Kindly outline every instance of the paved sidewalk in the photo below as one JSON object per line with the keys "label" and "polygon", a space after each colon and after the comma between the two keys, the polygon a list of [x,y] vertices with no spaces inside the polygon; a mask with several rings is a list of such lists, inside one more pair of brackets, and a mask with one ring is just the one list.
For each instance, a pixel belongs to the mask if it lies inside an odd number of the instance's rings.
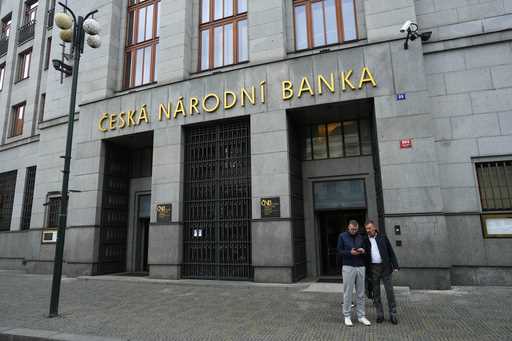
{"label": "paved sidewalk", "polygon": [[[387,321],[381,325],[366,327],[356,323],[352,329],[342,325],[340,302],[340,294],[331,286],[301,284],[278,286],[224,283],[187,282],[183,284],[163,281],[145,281],[141,279],[114,280],[102,279],[63,279],[60,310],[63,316],[52,319],[47,318],[51,280],[47,275],[30,275],[0,271],[0,334],[8,328],[23,328],[73,334],[102,336],[136,340],[361,340],[512,340],[512,287],[459,287],[449,291],[411,291],[401,288],[397,290],[398,310],[400,321],[397,327]],[[367,308],[369,320],[375,321],[375,313],[368,303]]]}

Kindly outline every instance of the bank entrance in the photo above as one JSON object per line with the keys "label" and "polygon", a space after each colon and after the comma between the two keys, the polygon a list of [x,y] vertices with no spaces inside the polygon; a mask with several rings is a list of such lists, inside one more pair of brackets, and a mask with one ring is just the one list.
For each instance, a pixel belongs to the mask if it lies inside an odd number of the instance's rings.
{"label": "bank entrance", "polygon": [[317,213],[320,241],[321,268],[320,271],[321,276],[340,276],[340,268],[338,263],[337,265],[337,245],[339,234],[345,231],[350,220],[355,220],[362,224],[366,218],[366,209],[360,209],[356,210],[345,210],[321,211]]}
{"label": "bank entrance", "polygon": [[234,280],[251,280],[253,276],[251,256],[251,193],[250,134],[249,119],[225,120],[212,123],[187,127],[185,131],[185,164],[183,253],[182,278]]}
{"label": "bank entrance", "polygon": [[151,186],[153,143],[153,132],[148,132],[110,139],[103,142],[104,161],[101,206],[100,233],[98,247],[98,261],[94,267],[94,274],[121,273],[148,273],[148,251],[150,208],[151,198]]}
{"label": "bank entrance", "polygon": [[322,280],[340,280],[341,272],[341,264],[337,264],[336,249],[339,234],[345,231],[350,220],[358,221],[360,232],[364,233],[364,224],[367,219],[373,219],[382,229],[382,198],[380,186],[380,171],[373,105],[372,99],[365,99],[332,104],[312,106],[288,111],[288,123],[296,138],[289,140],[300,146],[301,152],[300,166],[293,173],[299,175],[301,180],[308,270],[308,275],[318,277]]}

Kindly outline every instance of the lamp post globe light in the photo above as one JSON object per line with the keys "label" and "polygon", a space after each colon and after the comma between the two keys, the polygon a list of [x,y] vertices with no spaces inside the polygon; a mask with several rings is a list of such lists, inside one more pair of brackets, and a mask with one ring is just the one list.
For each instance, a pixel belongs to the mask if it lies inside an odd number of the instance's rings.
{"label": "lamp post globe light", "polygon": [[75,15],[73,11],[63,3],[59,2],[66,12],[58,13],[55,16],[55,24],[61,30],[59,34],[60,38],[66,43],[71,43],[71,52],[73,59],[73,65],[67,65],[62,61],[56,59],[52,61],[55,68],[59,71],[73,76],[72,81],[69,110],[67,135],[64,159],[63,180],[61,194],[61,202],[59,216],[59,223],[57,235],[50,304],[49,317],[53,317],[58,316],[58,310],[62,270],[64,244],[65,238],[65,230],[67,218],[69,188],[69,179],[73,132],[76,101],[78,75],[80,58],[84,49],[85,35],[88,35],[87,42],[90,47],[97,48],[102,44],[99,36],[100,24],[90,16],[98,12],[97,10],[91,11],[84,17]]}

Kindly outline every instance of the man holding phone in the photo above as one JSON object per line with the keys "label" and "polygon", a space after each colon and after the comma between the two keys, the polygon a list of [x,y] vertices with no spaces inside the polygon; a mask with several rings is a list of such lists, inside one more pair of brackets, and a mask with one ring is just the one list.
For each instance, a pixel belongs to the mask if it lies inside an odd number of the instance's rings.
{"label": "man holding phone", "polygon": [[346,326],[353,326],[351,319],[351,310],[353,290],[355,286],[356,292],[356,310],[358,321],[366,326],[371,324],[365,315],[365,260],[364,237],[358,233],[359,226],[356,220],[350,220],[347,231],[341,233],[338,239],[337,252],[342,256],[343,262],[342,270],[343,282],[343,309],[344,321]]}

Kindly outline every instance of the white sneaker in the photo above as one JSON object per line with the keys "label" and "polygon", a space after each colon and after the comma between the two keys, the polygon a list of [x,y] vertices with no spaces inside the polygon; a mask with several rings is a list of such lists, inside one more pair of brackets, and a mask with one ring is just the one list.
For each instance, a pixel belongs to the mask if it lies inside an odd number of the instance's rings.
{"label": "white sneaker", "polygon": [[358,321],[366,326],[370,326],[371,324],[369,320],[365,317],[361,317],[363,318],[359,318]]}
{"label": "white sneaker", "polygon": [[353,325],[352,321],[351,321],[350,317],[345,317],[345,318],[344,322],[346,326],[352,327]]}

